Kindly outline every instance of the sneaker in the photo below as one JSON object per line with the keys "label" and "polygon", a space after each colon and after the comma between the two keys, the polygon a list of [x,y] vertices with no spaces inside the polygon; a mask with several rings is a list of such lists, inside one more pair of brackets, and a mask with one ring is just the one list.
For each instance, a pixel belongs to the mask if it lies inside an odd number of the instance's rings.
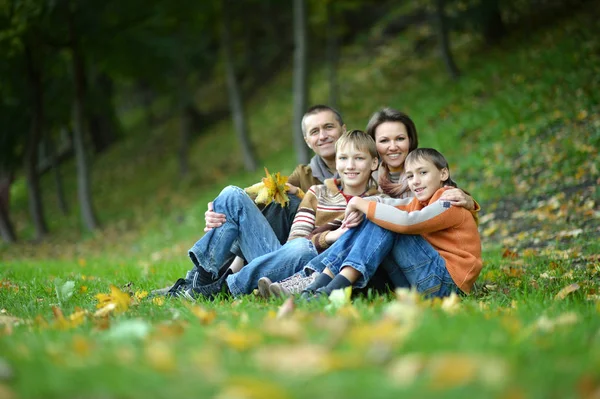
{"label": "sneaker", "polygon": [[267,277],[263,277],[258,280],[258,292],[259,296],[265,299],[268,299],[271,295],[270,289],[269,288],[272,283],[272,281]]}
{"label": "sneaker", "polygon": [[282,298],[288,297],[292,295],[300,293],[309,285],[314,281],[316,277],[319,273],[314,272],[306,278],[300,274],[295,274],[279,282],[274,283],[269,286],[269,290],[272,295]]}
{"label": "sneaker", "polygon": [[[181,278],[176,281],[174,285],[169,288],[164,295],[172,297],[178,297],[181,292],[185,291],[188,287],[187,280],[182,278]],[[161,290],[155,290],[158,291],[163,291]]]}
{"label": "sneaker", "polygon": [[196,286],[191,288],[187,288],[184,292],[185,292],[184,296],[189,299],[195,299],[202,296],[208,299],[211,299],[219,293],[225,290],[229,291],[226,282],[226,278],[232,273],[230,268],[223,275],[218,278],[215,282],[205,285]]}

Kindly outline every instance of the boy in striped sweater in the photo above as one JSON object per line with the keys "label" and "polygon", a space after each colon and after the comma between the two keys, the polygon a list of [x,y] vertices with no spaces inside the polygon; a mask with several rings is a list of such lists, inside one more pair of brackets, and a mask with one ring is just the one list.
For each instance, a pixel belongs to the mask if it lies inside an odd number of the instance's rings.
{"label": "boy in striped sweater", "polygon": [[321,294],[329,295],[332,290],[352,285],[363,287],[381,263],[395,282],[400,277],[426,296],[443,297],[455,292],[469,293],[482,268],[481,245],[477,226],[471,213],[466,208],[451,206],[449,201],[439,200],[445,190],[456,186],[451,179],[446,159],[435,149],[421,148],[413,151],[406,157],[405,168],[409,187],[416,197],[405,199],[379,198],[370,199],[353,198],[346,209],[347,216],[356,213],[365,214],[368,219],[361,224],[347,219],[343,227],[354,227],[324,253],[307,265],[309,269],[324,270],[303,293],[305,297]]}
{"label": "boy in striped sweater", "polygon": [[286,278],[301,270],[304,265],[339,239],[349,229],[342,225],[347,205],[351,198],[378,195],[377,186],[370,174],[379,166],[374,139],[358,129],[342,134],[336,143],[336,168],[340,179],[325,179],[325,184],[313,186],[309,189],[301,203],[292,224],[288,242],[282,247],[266,228],[262,228],[265,223],[261,214],[253,211],[256,207],[244,206],[245,202],[251,201],[243,191],[230,187],[215,200],[215,208],[227,215],[225,224],[206,235],[194,246],[199,248],[194,252],[202,258],[197,259],[197,266],[212,271],[221,261],[220,256],[237,240],[244,256],[249,263],[236,273],[229,270],[216,281],[205,285],[195,285],[182,291],[181,295],[194,298],[199,296],[210,297],[225,290],[235,296],[251,293],[258,285],[258,281],[262,276],[276,281]]}

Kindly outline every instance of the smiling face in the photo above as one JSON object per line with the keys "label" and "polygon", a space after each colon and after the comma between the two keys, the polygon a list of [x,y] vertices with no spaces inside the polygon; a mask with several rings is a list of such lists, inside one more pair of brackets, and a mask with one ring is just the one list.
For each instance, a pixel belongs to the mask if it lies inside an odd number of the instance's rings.
{"label": "smiling face", "polygon": [[333,112],[328,110],[305,116],[303,123],[304,125],[304,137],[307,144],[317,155],[326,160],[335,160],[335,143],[345,130],[345,125],[341,126]]}
{"label": "smiling face", "polygon": [[417,199],[421,202],[426,202],[430,200],[437,190],[443,187],[444,183],[449,177],[449,172],[447,168],[438,169],[434,163],[423,158],[418,158],[406,164],[406,175],[409,187]]}
{"label": "smiling face", "polygon": [[377,158],[373,156],[366,150],[358,149],[353,143],[349,143],[339,148],[336,157],[336,169],[342,181],[345,194],[353,195],[359,195],[365,192],[372,172],[377,169],[378,163]]}
{"label": "smiling face", "polygon": [[387,165],[391,172],[399,172],[403,170],[404,166],[404,162],[410,150],[410,139],[406,128],[404,124],[400,122],[387,121],[380,124],[375,131],[375,139],[378,152],[381,158]]}

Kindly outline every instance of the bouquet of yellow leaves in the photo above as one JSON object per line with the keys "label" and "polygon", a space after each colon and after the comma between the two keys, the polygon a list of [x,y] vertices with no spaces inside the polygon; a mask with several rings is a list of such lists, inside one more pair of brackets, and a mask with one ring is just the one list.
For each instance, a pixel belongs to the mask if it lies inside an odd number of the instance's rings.
{"label": "bouquet of yellow leaves", "polygon": [[288,178],[287,176],[283,176],[278,172],[271,175],[266,167],[265,168],[266,177],[262,178],[262,181],[244,189],[251,196],[255,196],[255,203],[260,204],[267,205],[274,201],[284,207],[289,203],[289,198],[286,192],[290,189],[287,185]]}

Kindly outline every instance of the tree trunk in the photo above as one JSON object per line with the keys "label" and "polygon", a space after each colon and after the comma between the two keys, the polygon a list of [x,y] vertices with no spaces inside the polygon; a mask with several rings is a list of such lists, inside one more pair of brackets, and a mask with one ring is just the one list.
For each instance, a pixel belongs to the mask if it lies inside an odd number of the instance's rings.
{"label": "tree trunk", "polygon": [[180,115],[180,144],[178,157],[179,159],[179,168],[181,177],[185,177],[189,172],[188,151],[190,144],[191,132],[191,128],[192,124],[191,117],[188,106],[182,105],[179,113]]}
{"label": "tree trunk", "polygon": [[119,129],[118,122],[112,101],[113,99],[113,83],[111,78],[105,73],[101,73],[93,79],[93,106],[90,113],[89,127],[92,143],[95,153],[100,153],[105,150],[116,141]]}
{"label": "tree trunk", "polygon": [[436,12],[435,12],[437,32],[441,56],[445,64],[448,73],[453,80],[457,80],[460,76],[460,72],[454,61],[450,47],[449,30],[447,24],[445,13],[445,0],[436,0]]}
{"label": "tree trunk", "polygon": [[507,30],[502,17],[498,0],[487,0],[482,3],[481,7],[483,7],[483,17],[482,21],[483,25],[483,29],[482,33],[485,41],[488,45],[495,45],[507,34]]}
{"label": "tree trunk", "polygon": [[338,98],[338,92],[337,69],[339,56],[338,33],[337,15],[335,13],[335,6],[333,1],[329,1],[327,4],[327,60],[329,87],[329,101],[328,105],[334,108],[337,108]]}
{"label": "tree trunk", "polygon": [[32,108],[33,112],[31,122],[31,126],[24,154],[24,171],[28,192],[29,211],[35,227],[35,237],[37,241],[41,240],[48,232],[44,217],[42,199],[37,170],[38,156],[38,149],[42,134],[44,119],[43,94],[43,87],[41,74],[41,70],[34,60],[34,56],[31,52],[31,47],[26,44],[25,51],[28,78],[31,91]]}
{"label": "tree trunk", "polygon": [[46,147],[49,154],[51,165],[53,172],[54,176],[57,199],[58,204],[61,211],[63,215],[68,215],[68,206],[65,197],[64,192],[58,159],[56,148],[54,144],[53,138],[48,135],[46,142]]}
{"label": "tree trunk", "polygon": [[241,90],[236,75],[233,60],[231,47],[230,26],[228,11],[229,1],[223,0],[222,4],[221,23],[221,34],[227,85],[230,109],[237,138],[241,146],[244,162],[244,166],[247,171],[253,171],[257,169],[257,164],[249,137],[247,123],[245,116]]}
{"label": "tree trunk", "polygon": [[10,243],[14,243],[16,240],[15,232],[9,217],[10,214],[9,209],[10,187],[12,180],[11,174],[0,169],[0,235],[5,242]]}
{"label": "tree trunk", "polygon": [[307,66],[307,39],[306,16],[306,0],[293,0],[294,12],[294,40],[295,44],[294,57],[293,99],[294,97],[293,111],[294,113],[293,124],[294,144],[298,163],[305,164],[309,162],[309,153],[303,135],[301,123],[303,115],[307,108],[307,100],[308,94],[307,79],[308,75]]}
{"label": "tree trunk", "polygon": [[73,109],[73,126],[74,130],[73,140],[77,171],[78,197],[82,219],[85,226],[90,232],[98,228],[98,224],[93,207],[90,184],[90,176],[84,142],[85,120],[85,73],[83,55],[79,46],[79,41],[75,30],[73,14],[71,10],[68,15],[68,26],[70,38],[70,45],[75,91]]}

